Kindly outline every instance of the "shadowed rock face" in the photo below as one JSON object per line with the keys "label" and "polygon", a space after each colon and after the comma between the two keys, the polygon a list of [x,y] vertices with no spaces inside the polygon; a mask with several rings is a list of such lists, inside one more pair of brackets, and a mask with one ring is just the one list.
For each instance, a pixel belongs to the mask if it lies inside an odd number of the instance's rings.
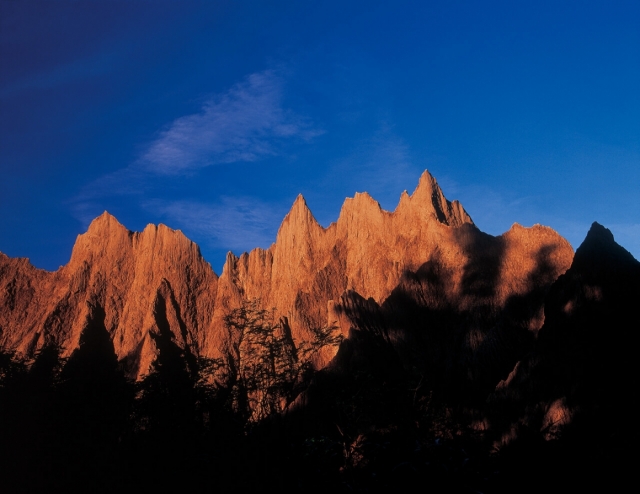
{"label": "shadowed rock face", "polygon": [[481,400],[512,370],[515,363],[531,350],[544,320],[544,298],[551,285],[572,261],[572,251],[568,244],[551,229],[539,225],[527,229],[516,224],[500,238],[486,235],[469,223],[455,229],[445,230],[438,245],[426,256],[428,260],[412,271],[405,271],[396,286],[380,305],[372,299],[365,301],[354,292],[346,292],[332,308],[342,327],[384,335],[406,366],[424,375],[432,388],[453,399]]}
{"label": "shadowed rock face", "polygon": [[576,437],[588,437],[590,442],[586,447],[592,450],[599,449],[615,456],[618,448],[624,441],[634,445],[639,432],[633,427],[639,391],[637,384],[640,373],[637,362],[640,321],[637,306],[640,295],[640,263],[627,251],[616,243],[610,231],[595,222],[576,253],[570,269],[553,283],[545,301],[545,321],[532,352],[522,359],[507,379],[499,385],[491,400],[493,410],[490,414],[497,431],[511,430],[514,438],[523,430],[541,432],[548,440],[564,433]]}
{"label": "shadowed rock face", "polygon": [[[460,203],[447,201],[433,177],[426,170],[412,196],[404,192],[394,213],[385,211],[366,192],[346,199],[337,221],[325,229],[317,223],[301,195],[297,198],[278,231],[275,243],[268,250],[256,249],[239,257],[229,254],[219,279],[201,256],[198,247],[177,230],[150,225],[141,233],[130,232],[106,212],[94,220],[85,234],[78,236],[69,264],[52,273],[33,268],[26,259],[11,259],[0,253],[0,346],[31,354],[50,341],[62,345],[67,356],[78,346],[80,335],[96,306],[105,312],[104,325],[113,342],[115,352],[133,377],[146,373],[157,352],[154,335],[171,333],[174,343],[195,355],[216,357],[230,344],[223,323],[224,315],[241,305],[242,300],[260,298],[264,308],[276,308],[276,317],[285,318],[297,343],[310,337],[309,328],[337,324],[346,337],[356,331],[372,331],[395,348],[407,365],[426,365],[430,371],[451,377],[457,362],[463,362],[464,373],[474,376],[471,381],[492,382],[503,376],[532,342],[543,323],[542,302],[549,285],[572,264],[573,248],[553,230],[538,225],[528,229],[517,225],[498,238],[479,232]],[[325,365],[332,356],[329,352],[318,365]],[[506,349],[505,362],[498,355]]]}

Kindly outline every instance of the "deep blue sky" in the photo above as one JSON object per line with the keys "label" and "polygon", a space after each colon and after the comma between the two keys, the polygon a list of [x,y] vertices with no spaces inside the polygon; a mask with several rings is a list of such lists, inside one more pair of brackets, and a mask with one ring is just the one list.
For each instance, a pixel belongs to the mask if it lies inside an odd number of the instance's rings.
{"label": "deep blue sky", "polygon": [[186,232],[219,274],[227,249],[239,254],[256,246],[268,247],[298,192],[303,194],[318,220],[325,226],[336,220],[344,198],[366,189],[387,209],[393,210],[403,189],[413,191],[423,169],[430,169],[449,199],[459,199],[481,229],[497,236],[516,222],[529,226],[538,222],[555,228],[577,248],[593,220],[604,224],[637,259],[640,253],[640,1],[374,2],[126,1],[0,0],[0,251],[12,256],[27,257],[39,268],[54,269],[67,262],[75,239],[101,211],[108,210],[131,230],[142,230],[147,223],[163,223]]}

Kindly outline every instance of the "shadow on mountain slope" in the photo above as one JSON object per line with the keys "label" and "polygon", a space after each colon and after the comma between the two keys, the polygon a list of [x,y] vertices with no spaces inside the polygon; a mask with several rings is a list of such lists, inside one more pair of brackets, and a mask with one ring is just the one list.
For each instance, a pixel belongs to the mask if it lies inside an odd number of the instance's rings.
{"label": "shadow on mountain slope", "polygon": [[535,265],[528,275],[523,293],[511,294],[503,303],[500,298],[501,287],[505,282],[501,274],[505,251],[504,239],[483,234],[469,227],[461,230],[460,241],[468,260],[460,272],[446,266],[438,253],[414,272],[406,272],[399,284],[380,307],[372,300],[354,303],[355,295],[347,293],[340,300],[338,308],[351,322],[352,328],[367,332],[391,343],[407,370],[422,377],[429,389],[453,404],[479,405],[502,379],[506,378],[518,360],[532,350],[538,328],[541,323],[544,298],[558,273],[558,267],[552,260],[556,244],[542,245],[535,254]]}
{"label": "shadow on mountain slope", "polygon": [[634,451],[640,438],[635,423],[635,404],[640,397],[637,383],[640,375],[636,359],[639,321],[636,305],[640,297],[640,264],[624,249],[616,244],[609,230],[594,222],[582,246],[578,247],[572,267],[552,285],[545,302],[545,322],[533,349],[518,365],[506,381],[502,383],[490,398],[487,411],[496,447],[510,460],[505,484],[522,473],[523,468],[541,471],[541,485],[554,475],[580,478],[584,472],[590,472],[589,481],[606,478],[609,485],[629,478],[635,456]]}
{"label": "shadow on mountain slope", "polygon": [[330,366],[303,379],[306,390],[282,413],[253,423],[235,409],[222,389],[210,380],[210,367],[194,359],[172,328],[179,328],[168,285],[159,291],[154,304],[152,337],[158,353],[150,375],[134,388],[123,379],[104,325],[104,310],[93,305],[78,348],[64,365],[58,348],[43,349],[32,366],[0,353],[0,452],[7,471],[4,486],[14,491],[71,490],[165,490],[169,483],[191,491],[231,486],[239,490],[366,492],[414,489],[416,485],[428,486],[433,492],[512,492],[537,488],[574,489],[594,479],[629,480],[638,433],[633,429],[638,372],[635,360],[638,318],[634,303],[640,294],[640,264],[614,242],[607,230],[595,224],[577,253],[571,269],[555,281],[554,245],[540,244],[522,290],[501,300],[505,251],[503,240],[480,236],[473,249],[485,248],[484,255],[470,256],[460,273],[448,268],[437,254],[403,279],[382,306],[353,292],[344,293],[336,305],[352,327]]}

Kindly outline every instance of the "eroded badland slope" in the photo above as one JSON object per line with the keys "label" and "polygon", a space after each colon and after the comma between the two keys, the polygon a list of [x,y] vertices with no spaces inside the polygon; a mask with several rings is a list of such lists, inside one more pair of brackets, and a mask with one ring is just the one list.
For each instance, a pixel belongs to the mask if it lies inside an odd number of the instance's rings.
{"label": "eroded badland slope", "polygon": [[[81,333],[98,313],[104,315],[104,327],[112,340],[117,356],[132,377],[145,375],[157,353],[154,335],[168,333],[176,345],[193,355],[215,357],[226,353],[234,337],[225,329],[224,316],[247,300],[258,299],[264,308],[274,307],[276,318],[289,328],[296,344],[310,338],[310,328],[337,324],[346,338],[356,338],[356,332],[379,332],[408,365],[420,365],[450,381],[496,385],[530,347],[544,321],[543,302],[550,285],[570,267],[574,253],[568,242],[553,230],[537,225],[528,229],[516,224],[498,238],[480,232],[460,203],[447,201],[435,179],[425,170],[413,194],[403,193],[394,212],[387,212],[365,192],[345,200],[337,221],[324,229],[315,219],[300,195],[280,226],[275,242],[268,250],[256,249],[237,257],[230,253],[219,277],[202,257],[198,247],[180,232],[161,225],[149,225],[141,232],[131,232],[106,212],[92,222],[86,233],[78,236],[69,263],[53,273],[36,269],[25,259],[12,259],[0,253],[0,346],[30,356],[49,343],[59,344],[69,356],[78,345]],[[316,357],[316,366],[324,366],[335,356],[336,349]]]}

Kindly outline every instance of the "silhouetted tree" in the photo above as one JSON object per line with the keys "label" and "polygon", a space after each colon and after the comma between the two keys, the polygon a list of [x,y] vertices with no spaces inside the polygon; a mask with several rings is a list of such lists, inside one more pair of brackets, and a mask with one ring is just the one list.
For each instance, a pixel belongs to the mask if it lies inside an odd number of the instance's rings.
{"label": "silhouetted tree", "polygon": [[305,375],[311,368],[311,359],[314,354],[326,346],[339,344],[342,338],[333,327],[313,328],[311,331],[313,336],[312,340],[296,347],[285,320],[275,321],[275,309],[263,309],[259,298],[243,302],[241,306],[226,315],[224,321],[231,343],[226,356],[226,379],[234,409],[253,423],[282,412],[292,402],[299,390],[297,386]]}
{"label": "silhouetted tree", "polygon": [[12,389],[12,387],[25,378],[27,369],[24,359],[18,355],[17,355],[15,351],[0,351],[0,389],[7,391]]}
{"label": "silhouetted tree", "polygon": [[30,368],[28,377],[30,390],[35,393],[40,392],[51,391],[58,383],[61,371],[67,360],[62,358],[62,350],[59,345],[52,342],[42,347],[35,355],[33,363]]}
{"label": "silhouetted tree", "polygon": [[24,387],[27,375],[27,368],[25,360],[13,351],[0,351],[0,434],[3,436],[10,432],[12,420],[17,416],[16,413],[24,395]]}
{"label": "silhouetted tree", "polygon": [[151,372],[138,384],[138,406],[139,424],[144,431],[165,434],[184,434],[193,427],[195,419],[195,406],[196,398],[194,388],[197,377],[196,370],[190,367],[184,350],[177,346],[168,335],[153,333],[152,337],[156,343],[158,354],[152,365]]}
{"label": "silhouetted tree", "polygon": [[[78,346],[69,357],[60,374],[54,406],[59,443],[55,445],[64,463],[59,464],[58,476],[63,478],[66,470],[67,482],[84,489],[89,481],[112,482],[108,467],[117,462],[120,451],[120,443],[129,432],[129,419],[133,398],[133,385],[128,382],[119,366],[111,338],[105,326],[105,312],[101,306],[92,304],[87,322],[80,336]],[[54,360],[54,351],[50,349],[51,355],[42,354],[42,367],[48,359]]]}

